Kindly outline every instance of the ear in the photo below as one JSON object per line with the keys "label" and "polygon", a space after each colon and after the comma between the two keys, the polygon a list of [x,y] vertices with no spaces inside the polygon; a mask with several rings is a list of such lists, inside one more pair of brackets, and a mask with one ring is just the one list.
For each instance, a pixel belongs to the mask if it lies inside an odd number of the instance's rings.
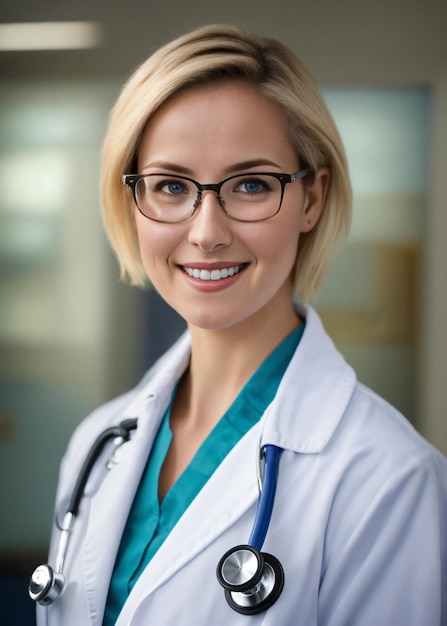
{"label": "ear", "polygon": [[330,180],[330,170],[326,166],[317,171],[315,175],[314,182],[305,186],[305,193],[304,212],[302,217],[301,232],[308,232],[312,230],[318,222],[324,209],[328,189]]}

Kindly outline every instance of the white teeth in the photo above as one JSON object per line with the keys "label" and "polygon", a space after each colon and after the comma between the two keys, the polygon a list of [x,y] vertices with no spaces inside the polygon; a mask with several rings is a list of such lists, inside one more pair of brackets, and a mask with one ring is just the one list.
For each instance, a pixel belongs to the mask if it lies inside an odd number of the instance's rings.
{"label": "white teeth", "polygon": [[217,281],[227,277],[232,276],[238,273],[243,266],[240,265],[232,267],[219,269],[208,270],[186,267],[184,265],[183,269],[188,275],[197,279],[208,281]]}

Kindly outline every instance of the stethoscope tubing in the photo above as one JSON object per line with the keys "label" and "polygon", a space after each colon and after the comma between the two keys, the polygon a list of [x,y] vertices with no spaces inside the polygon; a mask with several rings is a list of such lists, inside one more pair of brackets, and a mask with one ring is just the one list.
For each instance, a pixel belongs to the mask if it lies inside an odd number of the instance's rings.
{"label": "stethoscope tubing", "polygon": [[116,446],[120,446],[130,438],[130,431],[137,428],[137,419],[126,419],[116,426],[108,428],[100,434],[94,442],[81,468],[76,482],[61,526],[59,526],[61,532],[57,550],[54,569],[48,564],[41,565],[35,569],[31,577],[28,590],[31,599],[45,606],[53,603],[64,592],[66,581],[63,570],[74,522],[78,513],[81,500],[92,469],[99,457],[106,443],[112,438],[117,439]]}
{"label": "stethoscope tubing", "polygon": [[84,494],[86,484],[92,470],[105,444],[112,438],[122,438],[124,441],[128,439],[130,431],[136,429],[137,425],[137,419],[126,419],[118,425],[108,428],[99,435],[92,446],[83,464],[73,490],[70,501],[67,508],[66,513],[71,513],[73,517],[77,516],[81,500]]}
{"label": "stethoscope tubing", "polygon": [[262,487],[255,519],[252,531],[248,541],[249,545],[260,551],[264,543],[266,536],[269,527],[275,499],[280,457],[282,452],[282,448],[271,444],[267,444],[262,448],[262,452],[264,459],[264,466],[262,474]]}

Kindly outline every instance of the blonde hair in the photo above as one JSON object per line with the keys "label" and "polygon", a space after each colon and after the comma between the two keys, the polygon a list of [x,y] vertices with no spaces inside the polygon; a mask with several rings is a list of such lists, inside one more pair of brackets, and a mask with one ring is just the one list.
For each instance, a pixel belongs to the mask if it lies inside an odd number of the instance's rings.
{"label": "blonde hair", "polygon": [[315,172],[323,166],[330,169],[330,181],[322,215],[316,226],[309,232],[301,235],[294,273],[294,285],[297,296],[304,304],[316,295],[327,273],[330,260],[338,240],[348,235],[351,218],[351,188],[345,151],[335,124],[315,82],[297,57],[284,45],[276,40],[255,35],[233,26],[215,25],[200,28],[175,40],[159,49],[138,68],[125,85],[113,109],[103,147],[101,186],[101,198],[105,230],[119,260],[122,278],[128,277],[133,285],[143,285],[147,278],[141,261],[128,190],[122,183],[121,178],[124,173],[135,173],[135,162],[141,136],[149,119],[173,95],[186,87],[226,78],[242,79],[258,86],[261,92],[279,105],[285,112],[290,124],[291,139],[296,150],[301,167],[311,167]]}

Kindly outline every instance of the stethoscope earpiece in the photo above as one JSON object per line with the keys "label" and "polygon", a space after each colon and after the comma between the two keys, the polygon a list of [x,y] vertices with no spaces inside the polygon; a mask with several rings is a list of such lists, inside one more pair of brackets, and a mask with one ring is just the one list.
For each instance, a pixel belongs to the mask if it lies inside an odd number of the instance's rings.
{"label": "stethoscope earpiece", "polygon": [[30,598],[42,605],[50,605],[60,596],[65,586],[65,577],[60,573],[55,573],[52,567],[48,565],[41,565],[36,568],[31,577],[28,590]]}
{"label": "stethoscope earpiece", "polygon": [[246,615],[253,615],[264,611],[274,604],[282,592],[284,584],[284,571],[279,561],[273,555],[261,552],[249,545],[239,545],[226,552],[219,562],[216,573],[219,582],[225,590],[225,598],[230,607],[237,612]]}

